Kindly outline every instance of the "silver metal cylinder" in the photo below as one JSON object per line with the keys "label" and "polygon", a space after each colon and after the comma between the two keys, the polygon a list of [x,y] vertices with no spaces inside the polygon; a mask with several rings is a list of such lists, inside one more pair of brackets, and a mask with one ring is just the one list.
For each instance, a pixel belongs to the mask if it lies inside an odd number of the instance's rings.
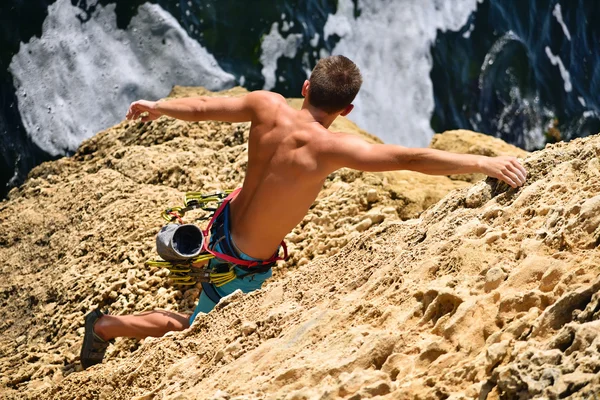
{"label": "silver metal cylinder", "polygon": [[167,261],[180,261],[189,259],[198,256],[202,250],[204,239],[200,228],[192,224],[175,224],[171,223],[166,225],[161,229],[156,238],[156,245],[157,251],[161,258]]}

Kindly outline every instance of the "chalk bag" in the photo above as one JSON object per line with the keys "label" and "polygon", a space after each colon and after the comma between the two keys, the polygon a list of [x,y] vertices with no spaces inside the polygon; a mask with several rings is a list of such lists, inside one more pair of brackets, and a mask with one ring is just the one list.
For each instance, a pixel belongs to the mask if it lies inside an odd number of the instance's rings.
{"label": "chalk bag", "polygon": [[166,225],[161,229],[156,238],[156,244],[157,252],[162,259],[168,261],[184,261],[198,256],[202,250],[204,238],[201,229],[193,224],[178,224],[172,223]]}

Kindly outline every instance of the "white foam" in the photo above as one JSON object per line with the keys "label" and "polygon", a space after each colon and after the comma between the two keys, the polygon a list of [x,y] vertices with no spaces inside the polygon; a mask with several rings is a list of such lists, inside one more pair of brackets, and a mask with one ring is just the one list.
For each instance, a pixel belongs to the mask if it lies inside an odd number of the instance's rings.
{"label": "white foam", "polygon": [[24,126],[34,142],[53,156],[76,150],[81,141],[122,120],[130,102],[140,98],[155,99],[166,96],[174,84],[202,86],[216,91],[234,85],[234,77],[221,69],[214,58],[194,40],[190,38],[176,20],[159,6],[147,3],[140,6],[127,31],[119,30],[116,25],[115,5],[98,6],[91,19],[83,24],[76,17],[82,10],[71,5],[71,0],[59,0],[48,8],[48,16],[44,22],[41,38],[33,38],[28,44],[22,44],[19,53],[13,57],[10,67],[13,76]]}
{"label": "white foam", "polygon": [[17,185],[19,181],[20,175],[21,170],[20,172],[19,164],[21,160],[22,155],[17,153],[17,156],[14,163],[13,171],[14,171],[13,175],[5,185],[5,188],[11,188]]}
{"label": "white foam", "polygon": [[467,31],[463,33],[462,37],[467,39],[470,38],[471,35],[475,28],[475,25],[476,24],[472,23]]}
{"label": "white foam", "polygon": [[[269,90],[275,87],[276,81],[277,60],[282,56],[290,58],[294,58],[297,52],[298,47],[302,39],[302,34],[291,34],[284,38],[279,32],[279,25],[276,21],[272,26],[269,34],[264,37],[261,46],[261,53],[260,60],[263,66],[261,71],[265,79],[264,89]],[[282,14],[282,19],[286,16]]]}
{"label": "white foam", "polygon": [[316,31],[313,37],[309,42],[312,47],[317,47],[317,46],[319,42],[320,36]]}
{"label": "white foam", "polygon": [[426,146],[434,134],[430,125],[430,118],[434,108],[433,86],[429,75],[432,67],[430,48],[436,37],[438,30],[457,30],[464,26],[472,12],[476,9],[477,0],[456,0],[451,2],[435,0],[408,0],[404,1],[382,0],[359,0],[360,16],[355,20],[353,0],[339,0],[337,13],[329,17],[324,29],[325,40],[334,33],[342,37],[332,53],[345,55],[357,63],[363,74],[364,84],[355,102],[356,108],[349,117],[362,127],[387,142],[413,146]]}
{"label": "white foam", "polygon": [[549,46],[545,46],[545,52],[553,66],[558,66],[562,78],[564,82],[564,89],[567,93],[572,91],[572,86],[570,74],[569,72],[558,55],[554,55],[551,50]]}
{"label": "white foam", "polygon": [[558,2],[553,9],[553,14],[562,28],[563,32],[569,41],[571,41],[571,36],[569,31],[565,23],[562,15],[561,6]]}

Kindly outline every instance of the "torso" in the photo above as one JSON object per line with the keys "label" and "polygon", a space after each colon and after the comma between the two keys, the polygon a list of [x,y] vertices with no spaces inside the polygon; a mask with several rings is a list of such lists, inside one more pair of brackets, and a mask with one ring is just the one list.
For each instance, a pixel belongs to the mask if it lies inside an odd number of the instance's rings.
{"label": "torso", "polygon": [[306,113],[289,107],[281,96],[272,93],[267,98],[264,110],[259,112],[250,129],[247,171],[241,192],[231,203],[231,229],[234,242],[239,249],[251,257],[267,259],[272,256],[283,239],[304,217],[320,191],[327,175],[331,172],[319,162],[319,144],[323,136],[332,134],[315,120],[307,122]]}

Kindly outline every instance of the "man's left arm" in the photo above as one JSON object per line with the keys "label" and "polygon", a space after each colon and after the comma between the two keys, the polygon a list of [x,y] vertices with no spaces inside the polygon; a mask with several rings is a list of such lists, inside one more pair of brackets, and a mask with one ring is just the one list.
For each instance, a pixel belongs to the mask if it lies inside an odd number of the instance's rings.
{"label": "man's left arm", "polygon": [[322,151],[329,165],[330,170],[346,167],[364,171],[374,171],[409,170],[432,175],[445,175],[475,173],[482,173],[501,180],[515,188],[523,185],[527,176],[526,170],[516,158],[507,156],[492,157],[464,154],[459,154],[428,148],[409,148],[388,144],[371,144],[356,136],[347,134],[332,134],[323,146]]}

